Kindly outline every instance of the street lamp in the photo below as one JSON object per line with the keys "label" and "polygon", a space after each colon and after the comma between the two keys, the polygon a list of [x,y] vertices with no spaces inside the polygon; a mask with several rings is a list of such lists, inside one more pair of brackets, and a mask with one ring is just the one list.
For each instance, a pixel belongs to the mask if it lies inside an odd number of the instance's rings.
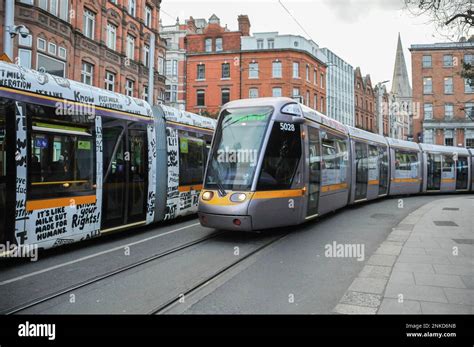
{"label": "street lamp", "polygon": [[15,9],[15,0],[5,0],[4,27],[4,35],[3,39],[4,45],[4,52],[10,60],[13,60],[13,40],[17,35],[21,35],[25,39],[30,33],[27,27],[23,25],[16,26],[14,23]]}

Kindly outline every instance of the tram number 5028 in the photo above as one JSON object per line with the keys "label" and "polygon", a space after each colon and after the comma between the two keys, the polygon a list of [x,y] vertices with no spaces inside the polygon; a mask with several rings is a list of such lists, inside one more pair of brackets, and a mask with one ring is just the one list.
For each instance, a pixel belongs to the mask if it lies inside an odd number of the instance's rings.
{"label": "tram number 5028", "polygon": [[280,123],[280,130],[283,131],[289,131],[294,132],[295,130],[295,126],[294,124],[286,123]]}

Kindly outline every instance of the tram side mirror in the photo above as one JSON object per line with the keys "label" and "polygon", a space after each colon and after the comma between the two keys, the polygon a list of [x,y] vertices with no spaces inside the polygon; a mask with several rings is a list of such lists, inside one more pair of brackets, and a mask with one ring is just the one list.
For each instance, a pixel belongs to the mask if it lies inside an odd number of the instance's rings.
{"label": "tram side mirror", "polygon": [[304,118],[302,117],[297,116],[293,116],[291,119],[291,122],[295,124],[303,124],[304,122]]}

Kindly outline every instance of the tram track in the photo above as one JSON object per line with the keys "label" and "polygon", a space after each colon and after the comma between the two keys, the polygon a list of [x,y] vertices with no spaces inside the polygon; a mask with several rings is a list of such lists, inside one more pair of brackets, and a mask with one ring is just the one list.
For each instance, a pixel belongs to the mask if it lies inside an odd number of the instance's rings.
{"label": "tram track", "polygon": [[103,274],[70,286],[50,294],[41,297],[23,304],[1,311],[0,314],[7,315],[17,314],[30,308],[54,299],[75,290],[91,285],[100,281],[138,267],[156,260],[184,250],[230,232],[228,231],[220,231],[204,237],[167,250],[138,261],[107,272]]}
{"label": "tram track", "polygon": [[187,290],[181,293],[169,300],[165,303],[159,306],[158,306],[148,313],[151,315],[164,314],[178,304],[183,297],[185,298],[190,296],[198,292],[206,286],[220,278],[229,271],[233,269],[237,266],[241,264],[246,260],[274,244],[283,239],[290,234],[290,232],[286,232],[276,237],[246,254],[230,264],[225,266],[210,276],[206,277],[204,280],[200,281]]}

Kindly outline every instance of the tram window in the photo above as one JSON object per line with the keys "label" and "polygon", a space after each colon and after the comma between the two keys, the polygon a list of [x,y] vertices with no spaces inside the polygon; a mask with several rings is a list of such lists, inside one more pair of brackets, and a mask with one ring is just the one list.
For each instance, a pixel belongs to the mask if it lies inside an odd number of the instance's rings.
{"label": "tram window", "polygon": [[457,162],[456,163],[457,176],[456,185],[456,189],[467,189],[468,187],[468,158],[466,157],[459,157]]}
{"label": "tram window", "polygon": [[191,136],[187,132],[179,131],[179,144],[180,152],[179,159],[180,157],[179,168],[179,185],[183,186],[197,184],[202,184],[203,180],[204,161],[205,141],[199,138]]}
{"label": "tram window", "polygon": [[55,196],[62,196],[87,192],[94,189],[95,179],[95,146],[90,128],[83,127],[41,123],[34,123],[31,138],[31,156],[28,167],[30,190],[30,198],[45,198]]}
{"label": "tram window", "polygon": [[300,127],[297,123],[287,127],[288,123],[283,123],[275,122],[273,126],[269,141],[266,149],[261,172],[258,183],[257,190],[289,189],[291,187],[293,180],[301,155],[301,142]]}
{"label": "tram window", "polygon": [[347,146],[345,140],[337,136],[321,130],[322,158],[322,185],[324,186],[338,184],[346,182],[347,177],[348,157]]}
{"label": "tram window", "polygon": [[442,178],[445,179],[454,179],[455,174],[454,161],[452,156],[450,155],[443,155],[442,174]]}
{"label": "tram window", "polygon": [[378,170],[378,166],[379,152],[377,147],[372,145],[369,145],[368,150],[369,148],[369,157],[368,168],[369,170],[368,175],[368,179],[369,181],[378,180],[379,173]]}
{"label": "tram window", "polygon": [[395,150],[395,160],[396,178],[418,178],[419,166],[420,164],[418,160],[418,154],[415,152],[410,152],[399,150]]}

